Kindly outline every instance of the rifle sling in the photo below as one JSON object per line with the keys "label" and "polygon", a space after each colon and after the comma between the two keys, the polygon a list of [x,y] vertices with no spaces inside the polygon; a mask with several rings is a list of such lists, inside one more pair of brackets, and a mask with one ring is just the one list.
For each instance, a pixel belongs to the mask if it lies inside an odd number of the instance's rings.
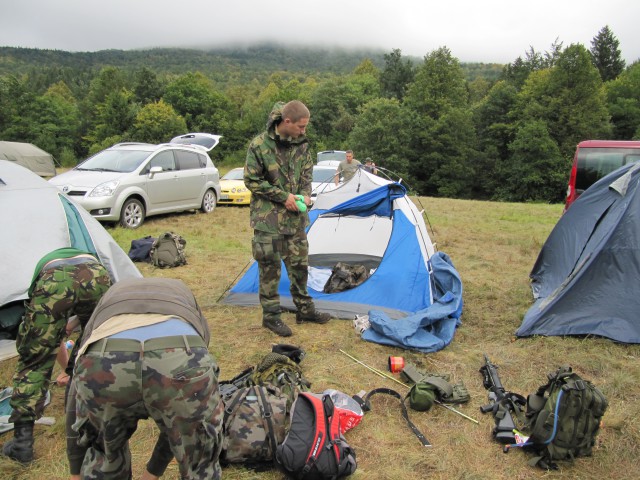
{"label": "rifle sling", "polygon": [[408,395],[404,397],[400,394],[394,390],[388,388],[380,387],[382,388],[377,388],[367,393],[363,400],[367,404],[369,404],[369,400],[372,396],[376,394],[381,393],[387,394],[395,397],[399,399],[401,404],[402,415],[405,420],[412,431],[420,441],[424,447],[430,447],[432,446],[425,436],[421,433],[419,429],[413,424],[409,418],[407,409],[405,403],[405,401]]}

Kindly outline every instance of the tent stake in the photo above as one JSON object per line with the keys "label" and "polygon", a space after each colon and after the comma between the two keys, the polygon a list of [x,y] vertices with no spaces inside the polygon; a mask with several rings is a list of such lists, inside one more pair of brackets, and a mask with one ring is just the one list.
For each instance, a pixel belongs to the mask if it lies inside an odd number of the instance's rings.
{"label": "tent stake", "polygon": [[[353,360],[357,363],[363,366],[371,371],[376,374],[384,378],[391,380],[403,386],[408,389],[410,389],[410,386],[392,376],[370,366],[361,361],[344,351],[339,348],[339,351]],[[479,421],[461,412],[456,409],[437,400],[434,400],[436,404],[445,408],[479,425]]]}

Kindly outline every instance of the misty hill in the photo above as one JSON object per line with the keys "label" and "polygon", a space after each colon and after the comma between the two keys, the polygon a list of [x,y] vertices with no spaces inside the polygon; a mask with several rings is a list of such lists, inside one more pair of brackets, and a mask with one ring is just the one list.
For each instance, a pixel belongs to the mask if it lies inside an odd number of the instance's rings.
{"label": "misty hill", "polygon": [[[229,47],[206,50],[192,49],[162,48],[143,50],[106,50],[95,52],[70,52],[58,50],[6,47],[0,47],[0,75],[21,75],[37,69],[58,68],[77,70],[98,70],[106,66],[112,66],[131,71],[138,70],[144,66],[158,73],[181,74],[191,71],[198,71],[215,80],[225,83],[231,79],[242,82],[263,78],[277,71],[287,71],[291,73],[322,76],[349,73],[365,59],[369,59],[379,68],[385,68],[384,55],[392,52],[377,50],[359,50],[312,48],[293,48],[270,44],[262,44],[246,47]],[[493,81],[501,74],[503,64],[463,63],[462,67],[470,81],[480,76]],[[422,58],[406,56],[415,63],[421,62]]]}

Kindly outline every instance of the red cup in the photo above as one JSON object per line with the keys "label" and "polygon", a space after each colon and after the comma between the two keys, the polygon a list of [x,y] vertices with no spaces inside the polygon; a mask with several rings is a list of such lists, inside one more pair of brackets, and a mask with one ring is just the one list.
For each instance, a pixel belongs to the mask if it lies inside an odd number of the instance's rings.
{"label": "red cup", "polygon": [[388,360],[389,370],[393,373],[398,373],[402,371],[405,365],[404,357],[389,356]]}

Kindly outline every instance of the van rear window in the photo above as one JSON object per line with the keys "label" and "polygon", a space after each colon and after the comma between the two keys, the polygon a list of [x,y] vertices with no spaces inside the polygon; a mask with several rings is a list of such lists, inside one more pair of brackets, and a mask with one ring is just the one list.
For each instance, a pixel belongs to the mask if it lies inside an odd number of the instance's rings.
{"label": "van rear window", "polygon": [[578,155],[576,182],[575,187],[577,192],[582,192],[598,180],[622,166],[640,160],[640,149],[618,148],[579,148]]}

